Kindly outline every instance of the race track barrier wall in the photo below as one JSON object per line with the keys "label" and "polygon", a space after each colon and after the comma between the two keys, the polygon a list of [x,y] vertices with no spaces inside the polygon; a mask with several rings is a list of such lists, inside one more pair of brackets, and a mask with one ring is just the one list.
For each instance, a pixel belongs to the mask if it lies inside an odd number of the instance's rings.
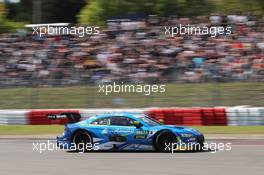
{"label": "race track barrier wall", "polygon": [[139,108],[117,109],[107,109],[109,108],[101,109],[47,109],[25,110],[0,110],[0,125],[24,124],[35,125],[43,125],[60,124],[64,124],[68,122],[68,119],[63,119],[49,120],[47,117],[48,114],[59,114],[63,112],[74,112],[80,113],[83,119],[85,119],[98,114],[108,113],[131,112],[144,113],[157,120],[161,121],[165,124],[174,125],[193,125],[202,126],[200,125],[209,126],[223,126],[227,125],[234,126],[245,126],[264,125],[264,107],[236,106],[234,107],[199,107],[181,108],[177,107],[169,108]]}
{"label": "race track barrier wall", "polygon": [[227,125],[227,117],[226,113],[225,108],[202,108],[199,107],[195,108],[172,108],[164,109],[166,108],[154,109],[148,110],[146,113],[153,118],[157,120],[163,120],[164,124],[179,125],[204,125],[208,126],[215,125]]}
{"label": "race track barrier wall", "polygon": [[64,112],[69,112],[80,113],[80,111],[78,110],[61,110],[57,109],[55,110],[36,110],[30,111],[26,113],[27,121],[28,124],[31,125],[41,125],[58,124],[65,124],[69,121],[68,120],[67,118],[62,118],[54,120],[47,119],[49,114],[58,115]]}
{"label": "race track barrier wall", "polygon": [[9,125],[14,124],[28,124],[27,121],[26,112],[27,114],[28,110],[0,110],[0,124],[5,124]]}
{"label": "race track barrier wall", "polygon": [[228,107],[227,109],[226,107],[228,121],[228,125],[235,126],[251,126],[260,125],[264,125],[264,107]]}

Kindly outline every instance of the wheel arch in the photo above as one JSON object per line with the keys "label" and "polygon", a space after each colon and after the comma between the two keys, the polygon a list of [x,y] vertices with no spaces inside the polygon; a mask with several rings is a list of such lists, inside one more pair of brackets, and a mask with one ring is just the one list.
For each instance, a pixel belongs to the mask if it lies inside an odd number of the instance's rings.
{"label": "wheel arch", "polygon": [[167,129],[163,129],[161,130],[160,130],[154,134],[154,136],[152,140],[153,145],[155,146],[155,141],[158,135],[162,132],[166,131],[171,133],[177,137],[179,136],[172,131],[173,130]]}
{"label": "wheel arch", "polygon": [[86,129],[81,128],[83,129],[80,128],[76,130],[72,133],[72,134],[70,139],[72,143],[73,141],[73,139],[76,133],[82,131],[87,132],[91,137],[93,142],[93,136],[94,134],[90,131]]}

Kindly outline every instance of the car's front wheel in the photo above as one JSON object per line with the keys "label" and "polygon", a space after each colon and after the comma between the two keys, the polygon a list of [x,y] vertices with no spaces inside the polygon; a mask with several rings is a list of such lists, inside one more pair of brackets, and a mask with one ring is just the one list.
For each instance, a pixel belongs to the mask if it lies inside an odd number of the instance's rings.
{"label": "car's front wheel", "polygon": [[154,145],[157,151],[164,152],[171,152],[174,147],[176,146],[177,140],[177,136],[171,132],[169,131],[164,131],[160,132],[157,136],[154,141]]}
{"label": "car's front wheel", "polygon": [[84,152],[91,151],[93,146],[92,143],[92,138],[90,134],[88,132],[84,131],[77,131],[79,132],[75,133],[72,141],[75,145],[76,149],[76,151],[80,152]]}

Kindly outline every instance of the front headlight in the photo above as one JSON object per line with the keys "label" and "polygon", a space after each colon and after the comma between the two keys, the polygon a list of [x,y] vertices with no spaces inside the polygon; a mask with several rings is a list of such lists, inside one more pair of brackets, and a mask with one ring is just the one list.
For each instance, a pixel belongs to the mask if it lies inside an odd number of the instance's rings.
{"label": "front headlight", "polygon": [[193,137],[193,134],[189,134],[183,133],[184,134],[179,134],[183,137],[188,138]]}

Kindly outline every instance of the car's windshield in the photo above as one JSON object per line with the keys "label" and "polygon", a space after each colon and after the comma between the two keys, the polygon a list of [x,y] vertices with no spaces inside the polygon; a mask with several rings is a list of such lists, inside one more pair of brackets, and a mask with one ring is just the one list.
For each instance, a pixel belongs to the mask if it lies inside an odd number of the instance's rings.
{"label": "car's windshield", "polygon": [[161,125],[159,122],[145,115],[138,115],[137,117],[148,125],[151,126],[156,126]]}

